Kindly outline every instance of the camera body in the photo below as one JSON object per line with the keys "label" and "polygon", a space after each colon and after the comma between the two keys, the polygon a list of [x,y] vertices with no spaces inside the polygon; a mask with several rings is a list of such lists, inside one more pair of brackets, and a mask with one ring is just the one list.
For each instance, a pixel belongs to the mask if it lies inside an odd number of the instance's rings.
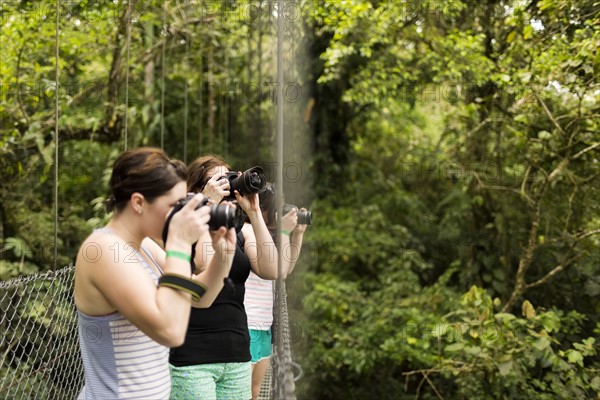
{"label": "camera body", "polygon": [[[236,228],[242,224],[244,219],[241,209],[227,204],[222,205],[218,204],[210,205],[210,219],[208,224],[210,230],[218,230],[222,225],[228,229],[234,227]],[[172,217],[184,207],[195,195],[195,193],[188,193],[185,198],[177,202],[173,209],[167,218],[163,229],[162,236],[163,243],[166,245],[169,227]],[[191,265],[191,271],[194,272],[195,268],[194,260],[196,243],[192,244]],[[208,198],[204,198],[196,208],[197,209],[208,204],[209,200]]]}
{"label": "camera body", "polygon": [[238,176],[237,172],[231,171],[224,175],[221,179],[225,178],[229,181],[230,187],[230,195],[224,198],[224,200],[232,201],[235,200],[235,196],[234,191],[236,190],[243,196],[251,194],[258,193],[265,188],[267,181],[265,174],[264,176],[263,168],[259,166],[255,166],[243,172],[242,174]]}
{"label": "camera body", "polygon": [[[218,230],[222,225],[228,229],[233,227],[236,228],[242,223],[244,218],[240,209],[226,204],[215,204],[210,206],[210,219],[208,224],[210,230]],[[168,230],[170,222],[174,214],[181,210],[195,195],[195,193],[188,193],[185,199],[178,201],[169,215],[165,223],[162,234],[163,243],[165,243],[168,235]],[[204,198],[196,208],[197,209],[208,204],[209,200],[208,198]]]}
{"label": "camera body", "polygon": [[[241,210],[237,207],[225,204],[215,204],[209,205],[209,198],[204,198],[196,208],[197,209],[208,204],[210,208],[210,219],[208,224],[210,230],[217,230],[224,225],[227,229],[238,226],[240,218],[244,218],[241,214]],[[188,193],[185,199],[181,200],[175,205],[171,215],[179,211],[183,207],[195,196],[195,193]]]}
{"label": "camera body", "polygon": [[298,209],[297,214],[297,223],[300,225],[310,225],[312,222],[312,212],[308,210],[303,211],[299,209],[300,208],[296,206],[291,204],[284,204],[283,208],[282,209],[282,215],[284,215],[291,211],[294,208]]}

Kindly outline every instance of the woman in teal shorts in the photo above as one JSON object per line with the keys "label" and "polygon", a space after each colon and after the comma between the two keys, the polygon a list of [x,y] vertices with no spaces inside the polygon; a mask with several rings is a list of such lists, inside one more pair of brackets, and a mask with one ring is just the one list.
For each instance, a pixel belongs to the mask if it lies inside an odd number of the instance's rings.
{"label": "woman in teal shorts", "polygon": [[[250,337],[250,349],[253,367],[252,378],[252,399],[256,400],[259,395],[262,382],[269,366],[272,349],[272,336],[271,329],[273,322],[273,281],[263,279],[251,272],[246,282],[246,290],[244,304],[248,318],[248,325]],[[304,235],[307,225],[297,224],[297,210],[294,208],[283,216],[281,220],[283,237],[281,249],[283,253],[283,267],[288,271],[288,275],[292,272],[298,259]],[[260,205],[265,221],[274,238],[276,231],[276,205],[275,190],[273,184],[269,184],[259,195]]]}
{"label": "woman in teal shorts", "polygon": [[[209,308],[202,309],[192,306],[189,323],[184,343],[181,347],[171,349],[169,361],[171,366],[171,400],[249,400],[251,396],[251,379],[252,371],[247,317],[244,307],[245,282],[251,270],[264,279],[276,279],[278,256],[276,248],[262,215],[257,194],[243,196],[235,192],[237,201],[249,218],[250,223],[243,226],[237,235],[237,245],[229,277],[229,284],[224,287]],[[229,171],[229,167],[221,158],[211,155],[197,158],[189,167],[188,190],[192,192],[200,192],[218,202],[229,194],[229,181],[222,177]],[[210,262],[212,253],[209,249],[202,253],[207,255],[205,262]]]}

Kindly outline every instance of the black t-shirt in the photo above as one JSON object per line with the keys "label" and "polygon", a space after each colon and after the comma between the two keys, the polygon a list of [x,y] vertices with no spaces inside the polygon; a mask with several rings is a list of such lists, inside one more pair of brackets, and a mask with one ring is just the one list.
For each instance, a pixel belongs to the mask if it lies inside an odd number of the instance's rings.
{"label": "black t-shirt", "polygon": [[170,363],[177,367],[201,364],[235,362],[245,362],[251,360],[247,317],[244,306],[245,284],[251,269],[250,262],[243,250],[244,240],[242,232],[237,234],[237,247],[229,276],[233,282],[235,290],[225,285],[210,307],[202,309],[192,307],[189,323],[184,343],[181,347],[170,349]]}

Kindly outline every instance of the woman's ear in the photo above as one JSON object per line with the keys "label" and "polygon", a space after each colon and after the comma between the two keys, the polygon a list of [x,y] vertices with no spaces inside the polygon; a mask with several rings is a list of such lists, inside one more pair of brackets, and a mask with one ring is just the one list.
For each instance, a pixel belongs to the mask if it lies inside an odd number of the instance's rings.
{"label": "woman's ear", "polygon": [[131,195],[130,202],[133,209],[135,213],[140,214],[142,214],[143,210],[143,206],[145,201],[144,196],[140,193],[136,192]]}

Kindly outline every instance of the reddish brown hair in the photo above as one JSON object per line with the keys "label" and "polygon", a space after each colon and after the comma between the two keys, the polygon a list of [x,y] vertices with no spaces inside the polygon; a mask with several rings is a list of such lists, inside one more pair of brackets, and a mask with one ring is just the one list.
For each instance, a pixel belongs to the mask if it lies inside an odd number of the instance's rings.
{"label": "reddish brown hair", "polygon": [[201,192],[208,181],[211,177],[207,174],[213,168],[222,166],[230,169],[230,166],[220,157],[209,153],[208,155],[200,156],[191,163],[188,168],[188,175],[187,184],[189,192]]}

